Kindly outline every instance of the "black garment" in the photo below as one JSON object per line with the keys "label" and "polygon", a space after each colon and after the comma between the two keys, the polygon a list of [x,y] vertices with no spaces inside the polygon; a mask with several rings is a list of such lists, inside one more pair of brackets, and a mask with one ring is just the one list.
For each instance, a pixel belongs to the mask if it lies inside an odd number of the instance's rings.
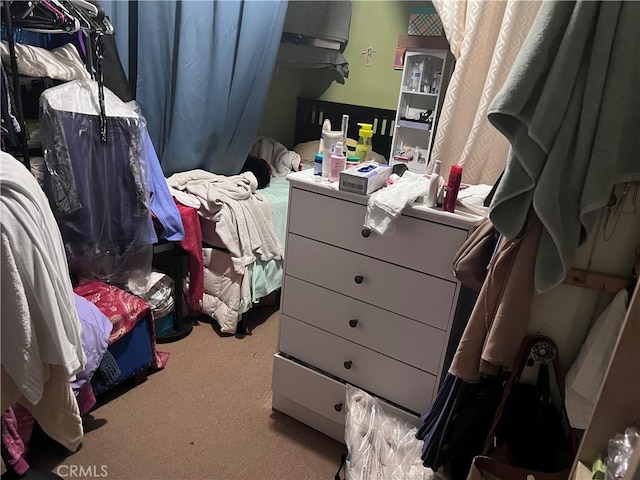
{"label": "black garment", "polygon": [[121,62],[117,48],[114,35],[104,35],[100,37],[100,42],[102,43],[104,56],[102,66],[103,72],[104,86],[114,93],[124,102],[128,102],[135,99],[135,92],[132,92]]}
{"label": "black garment", "polygon": [[241,173],[249,171],[254,174],[258,182],[258,190],[269,186],[271,175],[271,166],[263,159],[249,155],[240,172]]}
{"label": "black garment", "polygon": [[2,133],[1,135],[3,148],[12,150],[21,147],[21,142],[19,134],[20,130],[20,126],[18,122],[17,114],[7,76],[3,66],[1,69],[1,105]]}

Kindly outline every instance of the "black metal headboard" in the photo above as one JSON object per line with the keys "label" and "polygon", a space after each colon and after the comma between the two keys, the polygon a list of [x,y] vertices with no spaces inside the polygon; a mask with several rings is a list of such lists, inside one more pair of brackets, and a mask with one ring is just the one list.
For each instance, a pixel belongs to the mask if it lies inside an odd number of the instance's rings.
{"label": "black metal headboard", "polygon": [[331,102],[298,97],[297,102],[295,133],[294,143],[297,144],[320,139],[324,119],[329,118],[334,131],[340,130],[343,114],[349,115],[349,127],[348,134],[349,138],[358,139],[360,127],[356,123],[368,123],[373,125],[374,135],[372,140],[373,150],[389,159],[395,125],[396,111],[390,110]]}

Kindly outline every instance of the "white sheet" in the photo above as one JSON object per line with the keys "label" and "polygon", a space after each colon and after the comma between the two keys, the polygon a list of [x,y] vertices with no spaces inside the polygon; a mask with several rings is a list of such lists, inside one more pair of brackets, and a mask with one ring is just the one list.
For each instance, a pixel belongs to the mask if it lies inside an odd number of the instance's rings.
{"label": "white sheet", "polygon": [[77,313],[62,238],[48,201],[36,180],[24,166],[8,154],[1,152],[0,159],[2,178],[0,201],[1,208],[0,221],[2,229],[2,313],[1,317],[2,365],[26,399],[36,405],[42,397],[45,382],[42,364],[60,365],[70,378],[83,369],[86,363],[86,357],[82,349],[80,323]]}

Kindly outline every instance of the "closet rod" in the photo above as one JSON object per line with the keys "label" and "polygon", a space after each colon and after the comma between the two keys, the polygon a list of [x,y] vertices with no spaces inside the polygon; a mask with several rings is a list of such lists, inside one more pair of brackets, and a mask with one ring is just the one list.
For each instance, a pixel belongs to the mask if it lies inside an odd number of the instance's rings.
{"label": "closet rod", "polygon": [[633,285],[635,280],[633,277],[622,277],[585,270],[572,268],[569,271],[563,283],[571,285],[614,294]]}

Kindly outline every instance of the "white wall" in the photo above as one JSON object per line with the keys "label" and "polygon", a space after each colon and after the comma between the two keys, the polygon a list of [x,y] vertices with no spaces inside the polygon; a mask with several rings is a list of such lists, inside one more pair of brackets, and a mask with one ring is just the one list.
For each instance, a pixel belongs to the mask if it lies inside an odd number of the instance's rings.
{"label": "white wall", "polygon": [[[564,369],[568,369],[583,343],[591,324],[612,299],[612,295],[574,286],[563,284],[534,298],[530,331],[544,334],[550,337],[557,343]],[[631,270],[639,260],[636,256],[636,248],[640,254],[640,212],[634,214],[612,215],[608,222],[607,233],[608,241],[604,239],[603,222],[599,223],[600,228],[595,229],[584,244],[579,250],[573,263],[574,268],[584,269],[619,276],[631,276]],[[629,195],[623,211],[633,211],[633,199]],[[622,194],[622,185],[616,188],[616,195]],[[588,262],[593,248],[590,267]],[[640,210],[640,197],[636,205]],[[617,226],[613,229],[617,217]],[[638,344],[640,349],[640,338]]]}

